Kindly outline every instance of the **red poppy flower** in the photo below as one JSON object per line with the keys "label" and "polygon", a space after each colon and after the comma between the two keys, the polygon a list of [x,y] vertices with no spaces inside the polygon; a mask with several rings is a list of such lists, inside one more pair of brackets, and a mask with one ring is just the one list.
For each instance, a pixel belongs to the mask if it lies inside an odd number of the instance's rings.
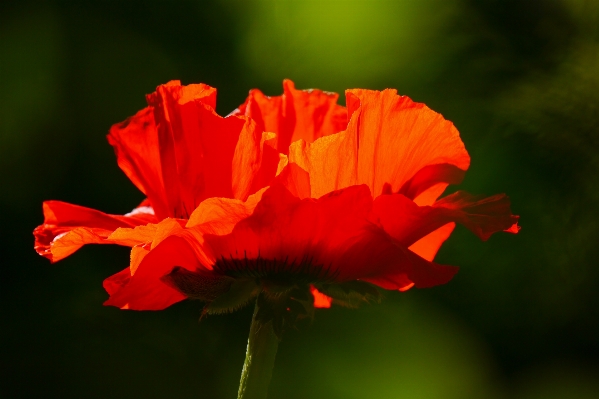
{"label": "red poppy flower", "polygon": [[[517,217],[511,214],[508,198],[502,194],[483,199],[460,191],[437,200],[448,184],[460,183],[469,164],[469,157],[455,127],[440,115],[392,90],[379,91],[353,90],[346,91],[347,109],[336,105],[336,95],[315,91],[297,91],[287,80],[283,97],[269,98],[254,90],[248,99],[232,116],[254,121],[258,131],[265,129],[276,134],[276,148],[282,153],[275,178],[270,184],[251,195],[215,195],[200,202],[185,224],[169,219],[145,226],[118,228],[110,237],[112,241],[132,245],[131,266],[106,280],[104,285],[110,296],[106,304],[130,309],[159,310],[186,298],[200,299],[208,303],[204,311],[216,313],[234,310],[256,296],[270,306],[261,306],[263,320],[272,320],[276,332],[313,307],[326,307],[336,302],[350,306],[377,297],[375,286],[390,290],[406,290],[412,287],[429,287],[448,282],[457,271],[456,267],[437,264],[432,261],[441,244],[448,238],[456,223],[462,224],[484,240],[497,231],[518,232]],[[340,121],[347,114],[343,127]]]}

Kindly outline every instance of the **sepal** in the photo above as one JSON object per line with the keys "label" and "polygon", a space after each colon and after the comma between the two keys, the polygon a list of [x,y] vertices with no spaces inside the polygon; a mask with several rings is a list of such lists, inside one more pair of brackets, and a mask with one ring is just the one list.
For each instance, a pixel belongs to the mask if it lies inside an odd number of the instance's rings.
{"label": "sepal", "polygon": [[202,316],[212,314],[219,314],[230,313],[243,307],[249,303],[259,293],[260,289],[258,285],[254,279],[235,279],[231,285],[228,291],[220,295],[205,306],[202,312]]}
{"label": "sepal", "polygon": [[318,291],[332,298],[334,304],[350,308],[357,308],[363,303],[379,303],[381,300],[381,296],[380,292],[375,285],[361,281],[349,281],[344,283],[334,284],[314,284]]}
{"label": "sepal", "polygon": [[232,312],[244,306],[257,295],[260,289],[254,279],[235,279],[228,276],[199,271],[191,271],[179,266],[175,266],[170,273],[160,279],[166,284],[185,295],[189,298],[203,301],[207,303],[202,312],[202,316],[209,314],[219,314]]}
{"label": "sepal", "polygon": [[280,341],[284,332],[291,328],[296,328],[298,321],[309,318],[312,319],[314,314],[313,298],[309,291],[309,286],[305,284],[293,286],[284,291],[280,290],[264,289],[258,297],[258,312],[255,319],[264,324],[272,321],[273,331]]}

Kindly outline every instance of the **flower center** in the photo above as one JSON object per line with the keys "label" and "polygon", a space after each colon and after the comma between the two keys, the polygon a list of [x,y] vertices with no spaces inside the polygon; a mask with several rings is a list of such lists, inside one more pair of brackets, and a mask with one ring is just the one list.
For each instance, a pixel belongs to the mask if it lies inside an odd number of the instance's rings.
{"label": "flower center", "polygon": [[304,257],[300,260],[290,260],[289,258],[279,259],[268,259],[260,257],[254,258],[249,258],[245,257],[241,259],[229,258],[223,257],[217,260],[213,266],[213,270],[218,273],[235,278],[253,278],[258,279],[264,283],[272,283],[285,286],[290,286],[296,284],[307,284],[317,282],[325,283],[334,281],[338,273],[332,272],[330,268],[320,264],[315,264],[312,258],[308,257]]}

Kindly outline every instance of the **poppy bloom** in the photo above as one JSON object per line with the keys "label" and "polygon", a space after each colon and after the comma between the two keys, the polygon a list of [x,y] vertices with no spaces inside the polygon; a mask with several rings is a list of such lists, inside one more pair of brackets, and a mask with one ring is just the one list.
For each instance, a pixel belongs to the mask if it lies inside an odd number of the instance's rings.
{"label": "poppy bloom", "polygon": [[485,241],[496,231],[518,232],[517,216],[512,215],[507,196],[477,197],[461,191],[438,199],[448,185],[460,183],[471,161],[455,127],[434,111],[392,91],[347,90],[345,107],[336,104],[337,94],[296,90],[291,81],[284,81],[284,95],[270,98],[253,89],[245,103],[224,119],[215,113],[215,90],[205,85],[180,86],[176,81],[160,87],[148,99],[148,107],[110,130],[109,141],[115,148],[119,165],[148,199],[128,215],[116,216],[53,201],[44,204],[46,222],[35,230],[37,251],[55,262],[87,243],[113,243],[132,246],[130,267],[106,279],[103,285],[111,297],[104,303],[124,309],[160,310],[189,297],[206,301],[205,313],[231,312],[256,297],[262,302],[262,321],[272,320],[276,333],[316,307],[327,307],[334,303],[351,306],[377,297],[379,288],[404,291],[412,287],[429,287],[449,282],[458,268],[432,262],[440,246],[459,222]]}

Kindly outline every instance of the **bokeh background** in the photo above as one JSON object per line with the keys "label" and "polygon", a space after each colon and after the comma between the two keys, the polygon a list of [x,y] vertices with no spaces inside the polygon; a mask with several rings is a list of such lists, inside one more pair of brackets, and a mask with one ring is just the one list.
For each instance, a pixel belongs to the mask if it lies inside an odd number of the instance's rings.
{"label": "bokeh background", "polygon": [[198,321],[202,304],[186,301],[161,312],[133,312],[104,307],[103,279],[127,266],[128,249],[108,246],[89,246],[54,266],[33,252],[31,230],[42,222],[41,201],[56,198],[118,214],[126,213],[142,200],[142,196],[120,171],[105,137],[109,127],[145,106],[144,95],[173,78],[187,83],[204,82],[218,88],[218,111],[224,116],[243,101],[254,86],[273,96],[282,93],[282,78],[292,78],[299,89],[315,87],[341,93],[347,88],[395,89],[441,113],[458,127],[473,161],[462,188],[480,194],[509,193],[522,227],[520,235],[498,234],[485,244],[460,227],[440,251],[437,261],[462,266],[452,283],[431,289],[386,294],[382,304],[351,310],[340,308],[317,312],[314,322],[287,334],[280,345],[269,398],[479,399],[599,398],[599,2],[594,0],[484,1],[407,0],[391,1],[214,1],[4,1],[0,2],[0,382],[0,398],[235,398],[253,309]]}

